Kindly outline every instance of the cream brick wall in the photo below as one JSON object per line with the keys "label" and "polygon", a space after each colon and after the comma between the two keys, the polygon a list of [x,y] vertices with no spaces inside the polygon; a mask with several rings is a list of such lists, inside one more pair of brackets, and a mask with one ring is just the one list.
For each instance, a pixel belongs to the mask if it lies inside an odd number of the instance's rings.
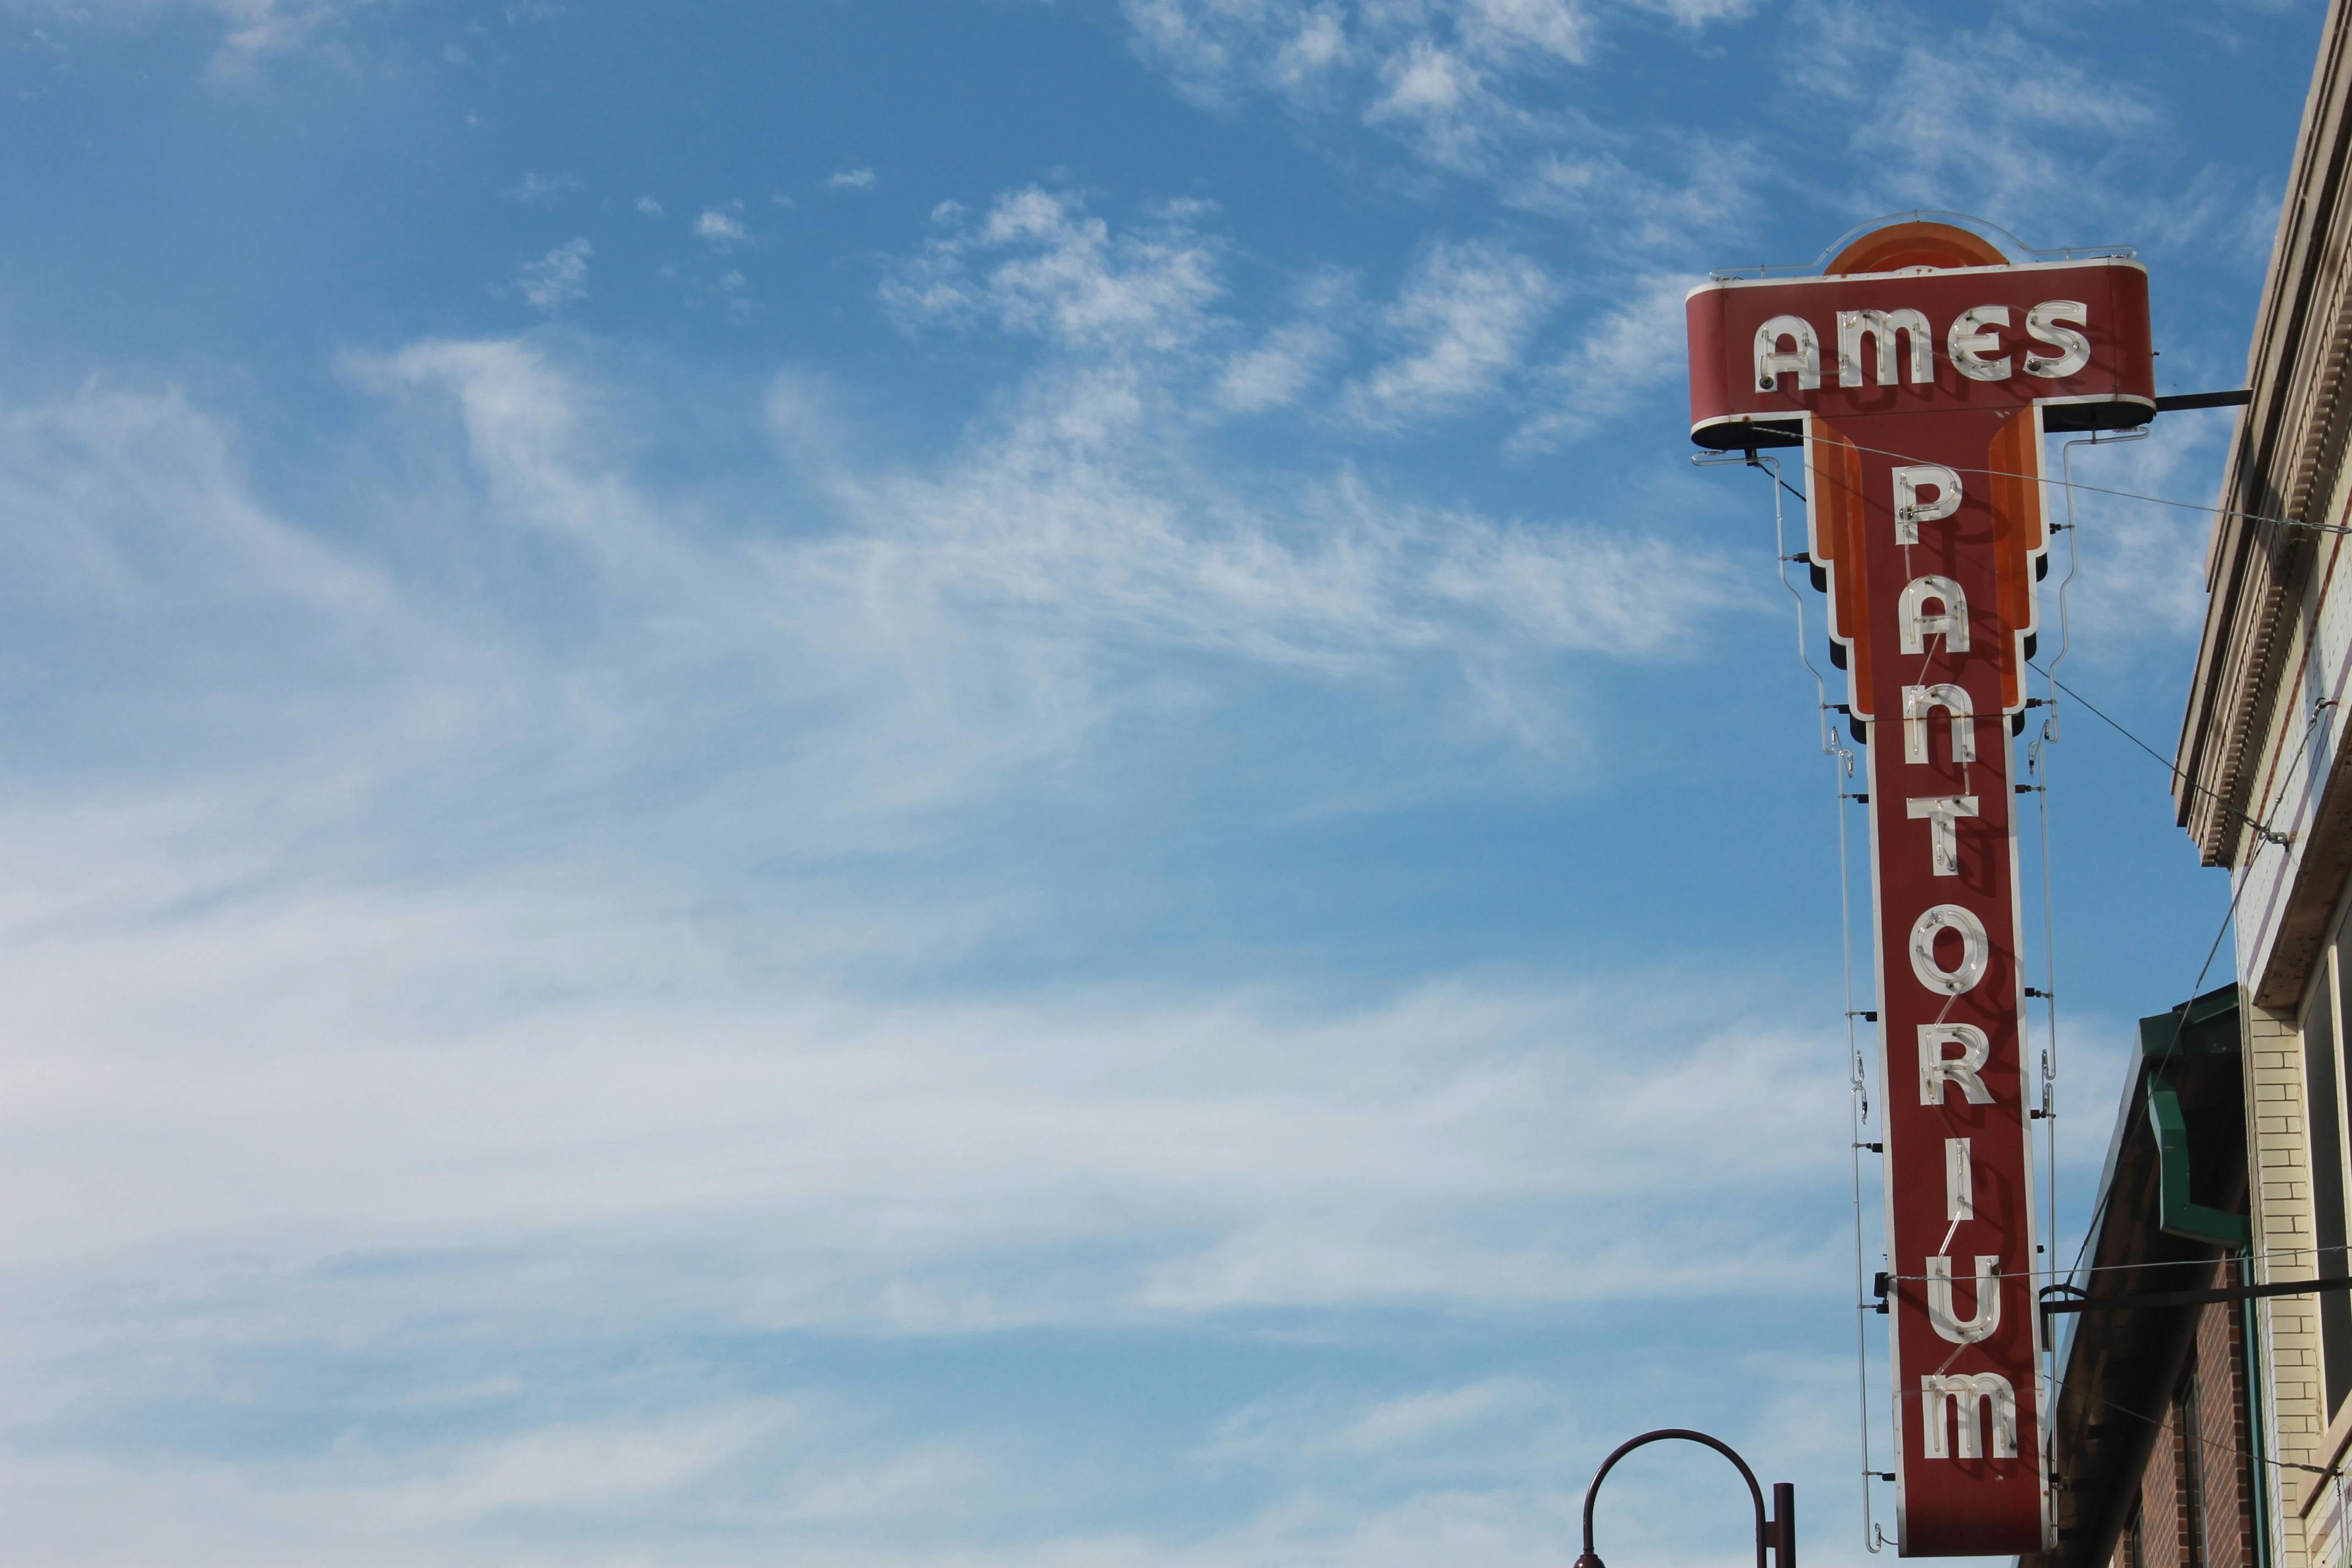
{"label": "cream brick wall", "polygon": [[[2315,1278],[2315,1259],[2307,1252],[2315,1238],[2304,1104],[2303,1056],[2300,1038],[2288,1016],[2248,1005],[2244,1017],[2251,1212],[2258,1247],[2257,1277],[2264,1282]],[[2317,1465],[2317,1447],[2326,1428],[2315,1303],[2310,1297],[2267,1298],[2258,1303],[2269,1455],[2286,1464]],[[2305,1561],[2302,1508],[2315,1477],[2274,1468],[2268,1479],[2277,1500],[2277,1568],[2303,1568]]]}

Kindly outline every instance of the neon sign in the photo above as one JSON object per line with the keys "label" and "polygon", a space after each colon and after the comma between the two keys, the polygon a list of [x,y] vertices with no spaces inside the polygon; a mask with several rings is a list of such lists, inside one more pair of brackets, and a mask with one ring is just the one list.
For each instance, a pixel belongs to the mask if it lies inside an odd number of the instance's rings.
{"label": "neon sign", "polygon": [[2124,258],[2014,266],[1979,237],[1949,226],[1912,222],[1866,234],[1817,278],[1717,280],[1687,300],[1693,440],[1717,449],[1803,445],[1811,560],[1827,584],[1832,658],[1848,671],[1851,716],[1866,738],[1895,1390],[1898,1549],[1906,1556],[2032,1554],[2053,1546],[2038,1362],[2033,1178],[2028,1133],[2011,739],[2025,715],[2024,666],[2035,648],[2037,581],[2049,539],[2040,480],[2045,431],[2138,426],[2155,410],[2146,271]]}

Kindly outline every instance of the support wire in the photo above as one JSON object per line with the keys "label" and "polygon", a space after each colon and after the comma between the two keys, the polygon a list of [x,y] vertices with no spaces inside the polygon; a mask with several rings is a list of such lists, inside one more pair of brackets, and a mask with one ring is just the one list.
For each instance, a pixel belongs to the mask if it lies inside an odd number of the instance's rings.
{"label": "support wire", "polygon": [[1788,564],[1796,557],[1787,549],[1784,491],[1803,500],[1805,493],[1788,484],[1776,459],[1752,452],[1723,457],[1693,456],[1694,465],[1705,467],[1737,463],[1764,471],[1772,479],[1776,572],[1794,607],[1797,653],[1816,689],[1820,751],[1831,762],[1838,839],[1838,868],[1849,1100],[1849,1132],[1853,1235],[1857,1411],[1861,1433],[1864,1544],[1870,1553],[1881,1552],[1885,1540],[1875,1523],[1871,1482],[1876,1476],[1873,1457],[1867,1355],[1867,1275],[1861,1161],[1869,1114],[1867,1068],[1857,1037],[1853,970],[1850,851],[1845,805],[1856,760],[1832,722],[1825,679],[1811,658],[1804,595],[1788,577]]}
{"label": "support wire", "polygon": [[[2070,593],[2080,565],[2079,537],[2072,461],[2075,447],[2145,439],[2149,432],[2144,427],[2104,438],[2099,432],[2062,445],[2062,482],[2064,492],[2068,565],[2057,590],[2059,647],[2045,674],[2044,720],[2036,739],[2027,748],[2027,770],[2037,797],[2043,921],[2045,1039],[2040,1067],[2040,1117],[2043,1124],[2046,1215],[2044,1255],[2054,1265],[2059,1248],[2059,1163],[2056,1143],[2060,1047],[2056,1004],[2053,873],[2050,824],[2051,751],[2063,734],[2057,673],[2071,651]],[[2055,1415],[2062,1387],[2054,1335],[2044,1334],[2042,1349],[2048,1417]],[[2054,1478],[2056,1457],[2045,1440],[2042,1458]]]}

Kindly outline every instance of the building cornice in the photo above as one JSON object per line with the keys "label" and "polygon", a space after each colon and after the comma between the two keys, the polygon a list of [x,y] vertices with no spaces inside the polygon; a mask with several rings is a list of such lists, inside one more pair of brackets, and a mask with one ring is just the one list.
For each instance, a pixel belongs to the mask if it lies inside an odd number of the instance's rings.
{"label": "building cornice", "polygon": [[[2352,353],[2351,195],[2345,189],[2347,158],[2352,158],[2352,47],[2347,47],[2346,0],[2333,0],[2329,12],[2248,361],[2252,401],[2240,418],[2219,506],[2261,517],[2316,521],[2334,496],[2352,425],[2352,394],[2344,375]],[[2174,787],[2177,814],[2209,865],[2239,865],[2259,842],[2245,830],[2246,817],[2260,815],[2280,704],[2293,693],[2294,650],[2300,639],[2300,591],[2322,535],[2225,514],[2217,518],[2207,562],[2209,606],[2182,728]]]}

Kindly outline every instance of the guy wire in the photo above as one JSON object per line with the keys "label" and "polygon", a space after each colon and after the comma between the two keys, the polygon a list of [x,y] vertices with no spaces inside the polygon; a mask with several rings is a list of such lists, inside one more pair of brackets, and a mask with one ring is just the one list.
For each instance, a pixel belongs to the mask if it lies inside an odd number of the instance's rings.
{"label": "guy wire", "polygon": [[[2179,509],[2244,520],[2255,523],[2303,529],[2330,534],[2352,534],[2352,526],[2312,522],[2258,514],[2233,509],[2085,484],[2071,488]],[[2016,479],[2044,483],[2069,483],[2042,476],[1987,468],[1974,468],[1940,465],[1953,468],[1955,472]],[[1853,448],[1910,463],[1921,460],[1903,452],[1850,442]]]}
{"label": "guy wire", "polygon": [[[2171,1036],[2149,1068],[2151,1075],[2163,1071],[2176,1052],[2187,1025],[2189,1003],[2200,994],[2224,938],[2229,934],[2244,891],[2251,885],[2253,870],[2263,850],[2274,843],[2284,847],[2288,842],[2284,836],[2265,833],[2259,837],[2236,880],[2228,909],[2186,1000],[2176,1010],[2176,1025]],[[2276,810],[2318,724],[2320,712],[2336,706],[2334,699],[2314,704],[2294,752],[2279,773],[2272,797],[2264,805],[2263,815],[2266,820]],[[2103,1193],[2087,1220],[2072,1274],[2078,1272],[2103,1213],[2107,1195]]]}
{"label": "guy wire", "polygon": [[[2046,1179],[2046,1256],[2054,1263],[2059,1245],[2059,1164],[2056,1145],[2057,1099],[2060,1047],[2056,1011],[2053,873],[2050,826],[2050,751],[2063,733],[2056,672],[2071,652],[2070,590],[2079,569],[2079,532],[2071,466],[2075,447],[2104,444],[2097,433],[2062,445],[2062,484],[2064,490],[2069,565],[2057,591],[2060,647],[2045,673],[2047,714],[2036,741],[2027,749],[2028,770],[2036,785],[2044,922],[2044,968],[2045,1039],[2041,1079]],[[2053,1410],[2060,1384],[2055,1341],[2046,1340],[2043,1346],[2045,1376]],[[2147,438],[2145,427],[2113,438],[2126,442]]]}
{"label": "guy wire", "polygon": [[1849,1133],[1853,1236],[1857,1409],[1861,1436],[1864,1545],[1874,1555],[1883,1549],[1874,1521],[1871,1481],[1875,1474],[1872,1446],[1866,1327],[1860,1307],[1867,1271],[1861,1173],[1862,1132],[1868,1115],[1866,1067],[1856,1039],[1851,906],[1851,866],[1844,786],[1854,772],[1854,757],[1832,726],[1825,680],[1811,659],[1804,595],[1788,578],[1784,491],[1803,500],[1805,494],[1786,482],[1777,460],[1750,452],[1736,458],[1694,457],[1694,462],[1708,466],[1735,460],[1765,471],[1773,481],[1776,572],[1796,611],[1797,652],[1816,689],[1821,750],[1832,763],[1833,809],[1836,816],[1843,996],[1849,1093]]}
{"label": "guy wire", "polygon": [[[2177,1269],[2197,1264],[2198,1259],[2100,1265],[2087,1265],[2073,1269],[2052,1268],[2001,1274],[2000,1278],[2058,1280],[2092,1275],[2133,1272],[2150,1269]],[[2333,1244],[2314,1247],[2242,1249],[2253,1260],[2264,1262],[2352,1251],[2352,1244]],[[1892,1282],[1919,1283],[1929,1279],[1927,1275],[1889,1274]]]}
{"label": "guy wire", "polygon": [[[2045,1043],[2041,1067],[2041,1111],[2044,1133],[2046,1227],[2045,1254],[2054,1263],[2059,1242],[2058,1203],[2059,1166],[2056,1144],[2056,1103],[2060,1050],[2056,1013],[2053,875],[2050,826],[2050,752],[2063,732],[2055,673],[2071,650],[2070,588],[2079,570],[2079,537],[2070,463],[2075,446],[2097,443],[2097,436],[2063,444],[2062,470],[2065,497],[2069,567],[2057,590],[2060,647],[2048,670],[2047,713],[2038,738],[2027,750],[2028,771],[2036,787],[2044,921],[2043,952],[2044,963]],[[2042,1347],[2044,1376],[2052,1411],[2055,1409],[2061,1384],[2055,1339],[2045,1335]],[[2145,438],[2143,432],[2125,439]]]}
{"label": "guy wire", "polygon": [[2094,714],[2168,770],[2187,789],[2208,797],[2221,813],[2233,817],[2262,837],[2276,838],[2275,831],[2269,825],[2237,807],[2208,787],[2197,783],[2151,745],[2067,684],[2056,679],[2054,663],[2049,670],[2034,666],[2057,689],[2074,699]]}
{"label": "guy wire", "polygon": [[[1867,1119],[1867,1073],[1856,1037],[1849,834],[1845,809],[1845,784],[1854,773],[1854,757],[1831,723],[1824,680],[1810,658],[1803,595],[1788,579],[1783,489],[1798,494],[1781,479],[1777,462],[1762,458],[1774,480],[1776,570],[1797,609],[1798,655],[1815,684],[1823,752],[1832,759],[1832,807],[1836,821],[1845,1043],[1849,1080],[1849,1154],[1852,1188],[1855,1300],[1861,1302],[1867,1271],[1861,1169],[1863,1133]],[[1857,1413],[1861,1434],[1864,1545],[1874,1555],[1883,1550],[1874,1522],[1871,1481],[1874,1475],[1867,1363],[1867,1326],[1860,1310],[1854,1313],[1857,1383]]]}
{"label": "guy wire", "polygon": [[[2201,1446],[2242,1460],[2267,1465],[2276,1469],[2327,1477],[2340,1476],[2340,1471],[2279,1459],[2242,1449],[2231,1441],[2208,1436],[2200,1430],[2195,1436]],[[2160,1429],[2165,1424],[2165,1420],[2119,1404],[2103,1394],[2088,1395],[2106,1409]]]}

